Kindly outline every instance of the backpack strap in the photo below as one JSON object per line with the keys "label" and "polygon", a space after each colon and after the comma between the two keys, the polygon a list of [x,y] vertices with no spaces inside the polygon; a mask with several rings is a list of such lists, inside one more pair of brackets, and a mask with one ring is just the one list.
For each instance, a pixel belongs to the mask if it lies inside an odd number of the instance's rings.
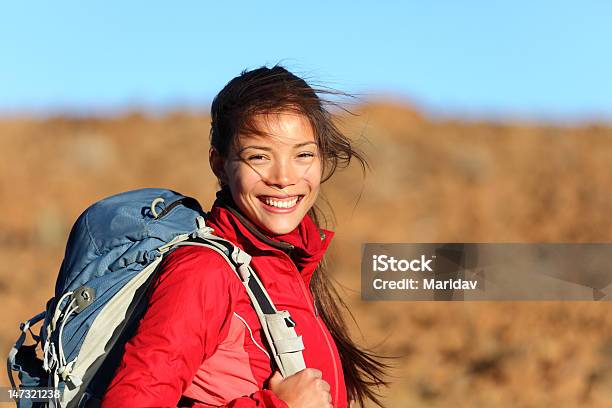
{"label": "backpack strap", "polygon": [[[30,327],[34,325],[45,318],[46,312],[44,311],[24,322],[20,324],[20,328],[21,334],[14,345],[9,352],[7,360],[7,372],[10,384],[13,390],[18,390],[13,375],[13,371],[19,371],[22,369],[22,365],[30,363],[25,356],[20,359],[20,353],[24,344],[27,334],[30,329]],[[28,346],[33,350],[40,341],[39,337],[33,334],[31,335],[37,343],[33,346]]]}
{"label": "backpack strap", "polygon": [[218,253],[227,261],[243,284],[259,319],[272,355],[277,366],[283,377],[292,375],[306,368],[302,352],[304,348],[302,337],[297,335],[295,328],[295,323],[287,310],[280,311],[276,308],[259,277],[250,265],[251,256],[229,241],[218,237],[212,234],[213,230],[208,227],[203,227],[203,218],[197,222],[200,228],[189,240],[178,243],[172,247],[191,245],[203,246],[211,249]]}

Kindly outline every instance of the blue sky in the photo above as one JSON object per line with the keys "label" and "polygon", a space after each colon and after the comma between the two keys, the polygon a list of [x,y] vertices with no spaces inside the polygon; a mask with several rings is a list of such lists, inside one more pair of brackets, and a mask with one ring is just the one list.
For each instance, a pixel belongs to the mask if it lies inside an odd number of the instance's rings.
{"label": "blue sky", "polygon": [[0,13],[0,113],[85,113],[143,109],[156,111],[184,107],[206,109],[216,92],[243,69],[281,61],[290,69],[346,91],[361,93],[365,99],[389,95],[409,101],[428,112],[480,117],[503,116],[563,119],[612,118],[612,1],[459,1],[405,2],[318,1],[300,2],[207,2],[93,1],[5,2]]}

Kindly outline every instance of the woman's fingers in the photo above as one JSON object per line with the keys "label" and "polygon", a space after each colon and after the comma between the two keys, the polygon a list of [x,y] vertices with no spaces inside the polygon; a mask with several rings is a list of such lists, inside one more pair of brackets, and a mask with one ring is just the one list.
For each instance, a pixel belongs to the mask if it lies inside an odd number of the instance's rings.
{"label": "woman's fingers", "polygon": [[326,381],[322,379],[322,371],[311,368],[307,368],[299,372],[283,379],[279,373],[275,372],[268,382],[270,388],[277,396],[288,404],[291,408],[314,408],[331,407],[331,401],[330,386]]}
{"label": "woman's fingers", "polygon": [[325,381],[321,379],[318,382],[318,384],[321,389],[322,390],[328,392],[330,391],[330,384]]}
{"label": "woman's fingers", "polygon": [[279,371],[275,371],[272,377],[269,379],[268,384],[270,389],[272,389],[276,387],[276,385],[283,381],[283,378]]}
{"label": "woman's fingers", "polygon": [[310,376],[314,378],[322,378],[322,373],[320,370],[312,368],[307,368],[299,372],[303,372],[306,375]]}

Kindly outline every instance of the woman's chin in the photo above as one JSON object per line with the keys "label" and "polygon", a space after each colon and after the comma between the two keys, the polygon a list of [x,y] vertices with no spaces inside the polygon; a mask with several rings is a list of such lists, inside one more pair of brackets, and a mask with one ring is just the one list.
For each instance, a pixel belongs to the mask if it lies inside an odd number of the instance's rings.
{"label": "woman's chin", "polygon": [[263,222],[259,225],[269,233],[273,235],[283,235],[288,233],[294,230],[299,224],[299,222]]}

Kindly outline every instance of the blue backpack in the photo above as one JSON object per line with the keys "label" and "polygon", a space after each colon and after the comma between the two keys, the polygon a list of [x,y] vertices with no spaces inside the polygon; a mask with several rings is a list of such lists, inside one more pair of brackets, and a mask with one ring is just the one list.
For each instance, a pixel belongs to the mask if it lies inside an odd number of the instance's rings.
{"label": "blue backpack", "polygon": [[[303,342],[294,329],[295,324],[287,311],[278,311],[250,264],[250,256],[230,242],[215,236],[205,222],[205,214],[196,200],[169,190],[149,188],[122,193],[102,200],[89,207],[77,220],[71,231],[55,288],[55,295],[47,304],[46,310],[21,324],[21,334],[8,356],[7,369],[12,388],[18,390],[12,372],[18,372],[21,391],[42,387],[51,387],[48,399],[16,398],[18,407],[50,406],[55,407],[81,407],[98,405],[120,361],[125,343],[133,335],[146,308],[148,290],[164,257],[174,248],[184,245],[201,245],[214,250],[227,261],[243,284],[258,315],[266,339],[269,356],[285,377],[305,368],[302,354]],[[42,320],[39,336],[32,333],[31,327]],[[24,345],[28,331],[36,342],[32,345]],[[36,352],[39,347],[44,360],[38,358]]]}

